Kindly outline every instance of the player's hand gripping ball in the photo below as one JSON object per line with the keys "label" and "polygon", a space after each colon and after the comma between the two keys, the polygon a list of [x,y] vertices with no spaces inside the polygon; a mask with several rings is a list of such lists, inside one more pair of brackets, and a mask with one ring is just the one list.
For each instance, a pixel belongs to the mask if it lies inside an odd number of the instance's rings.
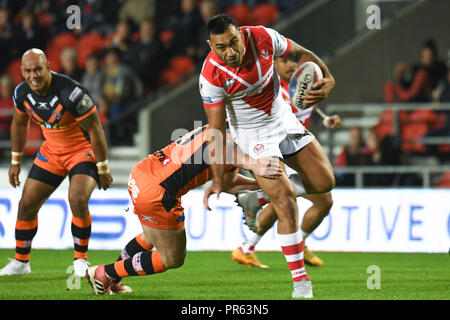
{"label": "player's hand gripping ball", "polygon": [[293,74],[290,80],[289,85],[289,93],[293,104],[296,108],[301,109],[305,109],[311,107],[305,104],[303,97],[306,93],[304,92],[307,90],[315,90],[311,87],[319,80],[323,79],[323,75],[321,70],[319,66],[314,62],[308,61],[299,66],[297,70]]}

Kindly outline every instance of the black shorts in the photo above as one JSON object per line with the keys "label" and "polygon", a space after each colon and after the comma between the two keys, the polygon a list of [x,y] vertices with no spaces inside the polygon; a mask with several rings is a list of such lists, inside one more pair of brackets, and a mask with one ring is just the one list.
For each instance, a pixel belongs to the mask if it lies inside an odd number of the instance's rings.
{"label": "black shorts", "polygon": [[[46,170],[40,167],[35,164],[34,163],[29,173],[28,178],[30,178],[54,186],[56,189],[66,177],[64,176],[57,175]],[[99,178],[96,165],[92,162],[81,162],[71,169],[68,174],[69,176],[69,181],[75,174],[85,174],[90,176],[95,179],[98,184]]]}

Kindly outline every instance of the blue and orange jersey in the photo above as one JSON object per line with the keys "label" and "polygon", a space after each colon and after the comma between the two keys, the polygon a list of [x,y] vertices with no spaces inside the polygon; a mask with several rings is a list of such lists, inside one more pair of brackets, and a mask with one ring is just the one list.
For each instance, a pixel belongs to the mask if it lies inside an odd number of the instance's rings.
{"label": "blue and orange jersey", "polygon": [[[164,188],[172,195],[176,197],[180,197],[189,191],[203,184],[212,179],[207,147],[208,141],[208,124],[187,133],[167,146],[155,152],[139,162],[136,166]],[[226,164],[225,167],[225,172],[231,172],[237,169],[234,166]]]}
{"label": "blue and orange jersey", "polygon": [[96,112],[96,107],[86,88],[77,82],[64,75],[52,72],[52,78],[49,93],[45,96],[40,96],[33,91],[26,82],[20,83],[15,89],[13,97],[15,107],[18,112],[23,114],[27,113],[42,128],[44,137],[47,143],[56,149],[65,149],[85,143],[89,143],[89,135],[79,126],[78,121],[83,119]]}

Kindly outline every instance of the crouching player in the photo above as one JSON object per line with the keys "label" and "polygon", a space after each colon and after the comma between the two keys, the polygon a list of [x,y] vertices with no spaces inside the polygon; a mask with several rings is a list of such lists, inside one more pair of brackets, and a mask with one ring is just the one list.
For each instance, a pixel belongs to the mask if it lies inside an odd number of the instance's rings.
{"label": "crouching player", "polygon": [[[144,231],[129,242],[122,251],[119,260],[110,264],[90,267],[87,271],[85,276],[93,288],[95,294],[112,294],[114,285],[121,282],[121,278],[131,276],[140,276],[163,272],[169,269],[178,268],[183,265],[186,253],[186,236],[184,226],[184,210],[181,204],[181,196],[212,179],[212,175],[208,159],[208,125],[193,130],[164,148],[150,155],[135,165],[129,176],[128,190],[134,206],[134,212],[138,217]],[[277,161],[269,159],[256,160],[252,161],[233,144],[231,139],[228,139],[227,147],[234,149],[234,158],[232,162],[244,169],[252,171],[267,178],[275,178],[280,176],[282,172]],[[233,194],[241,190],[256,190],[260,188],[254,180],[237,173],[237,167],[226,164],[226,184],[224,190],[229,193]]]}

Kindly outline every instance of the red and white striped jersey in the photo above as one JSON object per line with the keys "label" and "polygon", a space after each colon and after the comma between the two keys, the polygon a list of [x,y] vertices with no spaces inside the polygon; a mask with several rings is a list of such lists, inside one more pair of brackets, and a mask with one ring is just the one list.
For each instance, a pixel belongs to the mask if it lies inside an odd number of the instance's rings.
{"label": "red and white striped jersey", "polygon": [[205,108],[225,105],[230,125],[235,131],[278,126],[282,107],[278,103],[274,103],[279,93],[280,86],[279,79],[274,67],[274,57],[287,55],[290,50],[291,42],[274,30],[261,26],[244,26],[240,28],[244,34],[245,51],[241,65],[236,68],[229,67],[211,50],[204,62],[199,81],[200,92]]}
{"label": "red and white striped jersey", "polygon": [[308,128],[310,119],[313,111],[315,107],[312,106],[306,109],[299,109],[294,106],[291,102],[289,91],[289,85],[287,82],[280,78],[281,90],[282,96],[285,101],[291,106],[292,111],[300,122],[306,127],[304,128]]}

